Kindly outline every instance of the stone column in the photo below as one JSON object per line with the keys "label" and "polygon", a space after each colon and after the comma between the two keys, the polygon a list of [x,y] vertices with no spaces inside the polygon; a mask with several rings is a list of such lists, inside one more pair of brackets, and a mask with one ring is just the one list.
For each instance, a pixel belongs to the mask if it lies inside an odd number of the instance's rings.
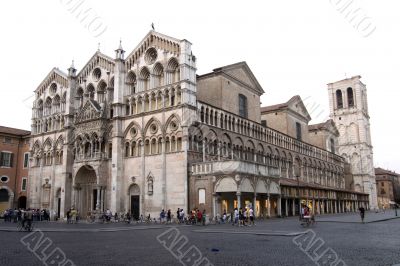
{"label": "stone column", "polygon": [[292,201],[292,212],[293,216],[297,216],[295,214],[295,198],[293,198]]}
{"label": "stone column", "polygon": [[202,145],[203,143],[202,147],[203,155],[203,162],[207,161],[206,160],[206,144],[205,140],[202,140]]}
{"label": "stone column", "polygon": [[313,208],[312,213],[315,214],[316,214],[316,207],[315,203],[316,205],[315,199],[312,199],[312,204]]}
{"label": "stone column", "polygon": [[277,200],[277,208],[278,216],[281,217],[282,215],[281,204],[281,200],[282,200],[280,196],[279,196]]}
{"label": "stone column", "polygon": [[104,198],[103,200],[104,192],[104,188],[102,187],[100,187],[100,202],[99,206],[100,204],[99,210],[102,211],[103,211],[103,202]]}
{"label": "stone column", "polygon": [[237,206],[239,210],[241,207],[241,192],[238,192],[236,193],[237,197]]}
{"label": "stone column", "polygon": [[256,216],[256,200],[257,202],[256,194],[257,196],[256,192],[254,192],[253,203],[253,214],[255,218]]}
{"label": "stone column", "polygon": [[270,210],[271,208],[270,196],[271,195],[267,194],[267,203],[268,201],[267,210],[267,217],[270,218],[271,214]]}
{"label": "stone column", "polygon": [[215,192],[213,195],[213,219],[215,219],[217,215],[217,195]]}
{"label": "stone column", "polygon": [[285,216],[288,217],[288,208],[289,208],[288,204],[288,200],[286,197],[285,202]]}
{"label": "stone column", "polygon": [[100,209],[100,198],[101,194],[100,196],[101,191],[101,187],[99,186],[97,186],[96,191],[97,191],[96,196],[96,211],[99,211]]}
{"label": "stone column", "polygon": [[217,154],[218,162],[220,160],[221,154],[221,144],[219,141],[217,144]]}

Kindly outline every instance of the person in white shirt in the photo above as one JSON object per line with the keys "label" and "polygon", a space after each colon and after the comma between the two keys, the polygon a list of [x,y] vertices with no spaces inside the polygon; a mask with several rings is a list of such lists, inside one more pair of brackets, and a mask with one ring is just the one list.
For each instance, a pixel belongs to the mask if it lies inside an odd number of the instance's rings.
{"label": "person in white shirt", "polygon": [[251,207],[249,211],[250,221],[250,225],[255,225],[254,220],[254,212],[252,208]]}
{"label": "person in white shirt", "polygon": [[234,213],[234,219],[232,225],[238,224],[239,217],[239,213],[237,208],[235,208]]}

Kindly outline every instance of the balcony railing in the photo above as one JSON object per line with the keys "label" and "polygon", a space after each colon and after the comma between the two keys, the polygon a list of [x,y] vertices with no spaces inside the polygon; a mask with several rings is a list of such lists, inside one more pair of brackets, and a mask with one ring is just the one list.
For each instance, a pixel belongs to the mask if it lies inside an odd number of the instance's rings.
{"label": "balcony railing", "polygon": [[258,176],[273,177],[280,178],[280,169],[277,167],[248,162],[233,160],[228,160],[226,161],[204,162],[192,164],[191,169],[193,175],[213,175],[236,174],[240,174]]}
{"label": "balcony railing", "polygon": [[104,159],[107,159],[107,157],[105,153],[103,152],[95,152],[92,154],[87,154],[79,153],[75,155],[75,160],[76,162],[83,161],[92,161]]}

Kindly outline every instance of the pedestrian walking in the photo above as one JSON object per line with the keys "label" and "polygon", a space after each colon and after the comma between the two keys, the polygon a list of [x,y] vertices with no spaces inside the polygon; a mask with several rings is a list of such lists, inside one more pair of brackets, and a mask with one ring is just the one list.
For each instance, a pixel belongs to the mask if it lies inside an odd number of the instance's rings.
{"label": "pedestrian walking", "polygon": [[170,223],[171,223],[172,218],[171,214],[171,210],[169,209],[168,208],[167,215],[167,224]]}
{"label": "pedestrian walking", "polygon": [[359,209],[360,213],[360,215],[362,223],[364,223],[365,214],[365,210],[364,207],[360,207]]}
{"label": "pedestrian walking", "polygon": [[248,225],[255,225],[254,218],[254,213],[253,208],[250,208],[249,212],[250,220],[250,224]]}

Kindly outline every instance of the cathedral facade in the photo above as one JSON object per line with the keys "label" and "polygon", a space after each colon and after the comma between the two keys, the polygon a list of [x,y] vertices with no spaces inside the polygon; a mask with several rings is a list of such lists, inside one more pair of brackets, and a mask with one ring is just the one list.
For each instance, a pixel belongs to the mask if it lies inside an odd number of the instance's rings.
{"label": "cathedral facade", "polygon": [[[136,219],[140,214],[158,216],[161,210],[182,208],[186,211],[195,208],[205,209],[211,217],[237,207],[254,206],[257,216],[297,215],[301,205],[309,205],[316,213],[353,211],[362,205],[368,207],[368,195],[363,191],[355,191],[346,187],[345,159],[335,152],[338,135],[334,126],[308,128],[309,116],[299,96],[283,106],[261,111],[260,98],[264,91],[245,62],[222,67],[200,76],[196,75],[196,60],[189,41],[176,39],[151,30],[127,57],[120,44],[114,59],[98,51],[78,73],[73,63],[66,74],[55,67],[36,89],[32,112],[32,127],[28,207],[49,209],[57,217],[64,217],[68,208],[75,207],[83,217],[92,212],[99,212],[109,209],[113,212],[131,212]],[[286,122],[288,131],[284,133],[276,126]],[[314,133],[321,141],[311,142]],[[275,113],[286,119],[280,121],[274,117]]]}

